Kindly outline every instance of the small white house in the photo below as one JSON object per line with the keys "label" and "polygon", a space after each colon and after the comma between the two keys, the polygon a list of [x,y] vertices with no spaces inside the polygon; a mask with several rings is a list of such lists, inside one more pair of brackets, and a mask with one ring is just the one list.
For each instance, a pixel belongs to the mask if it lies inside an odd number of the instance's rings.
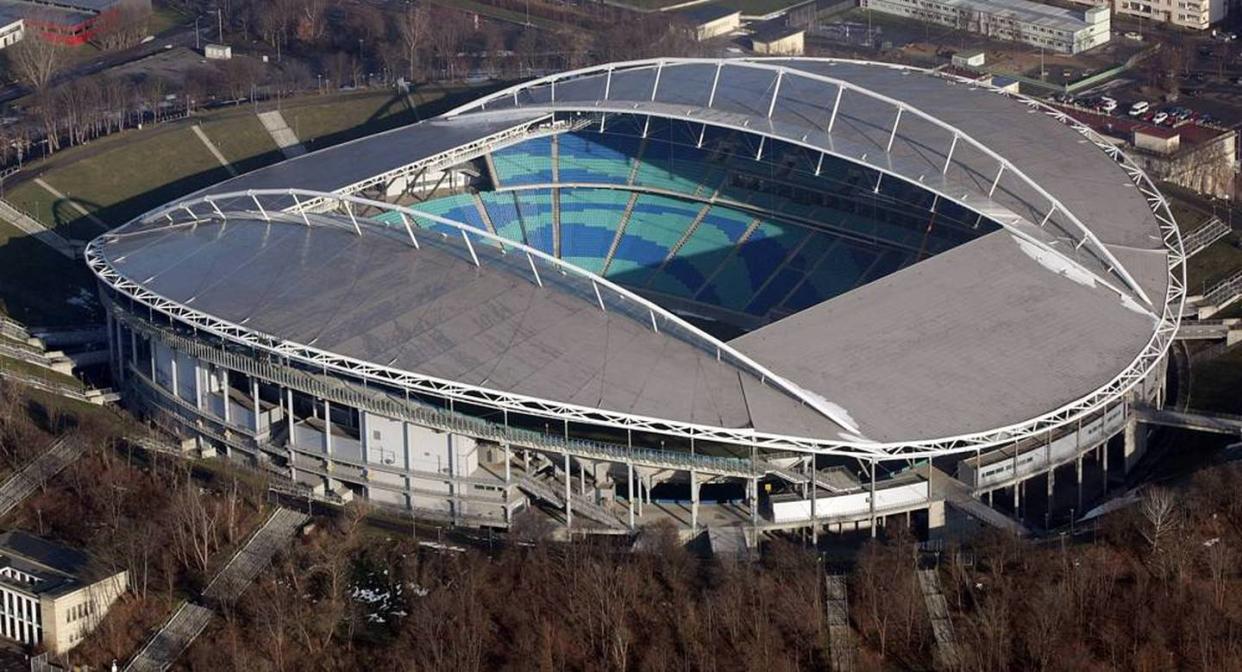
{"label": "small white house", "polygon": [[22,40],[24,36],[24,22],[23,18],[14,14],[6,13],[1,5],[0,7],[0,50],[8,47]]}
{"label": "small white house", "polygon": [[213,44],[209,44],[205,46],[204,53],[205,57],[209,60],[231,60],[231,47],[227,45]]}

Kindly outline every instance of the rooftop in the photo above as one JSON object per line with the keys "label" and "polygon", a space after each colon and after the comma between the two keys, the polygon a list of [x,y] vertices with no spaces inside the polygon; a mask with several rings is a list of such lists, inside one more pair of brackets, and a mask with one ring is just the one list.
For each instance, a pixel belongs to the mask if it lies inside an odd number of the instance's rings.
{"label": "rooftop", "polygon": [[787,38],[805,32],[805,28],[794,26],[785,25],[784,17],[762,22],[756,26],[752,35],[753,40],[761,42],[771,42]]}
{"label": "rooftop", "polygon": [[59,594],[72,591],[102,579],[114,573],[101,566],[87,553],[34,535],[20,530],[11,530],[0,534],[0,570],[11,569],[36,578],[35,582],[26,582],[0,575],[0,581],[34,594]]}
{"label": "rooftop", "polygon": [[935,0],[938,4],[955,8],[1009,18],[1018,22],[1064,31],[1073,32],[1084,29],[1089,25],[1083,15],[1083,10],[1058,7],[1026,0]]}
{"label": "rooftop", "polygon": [[[649,114],[756,133],[838,155],[952,198],[1009,226],[738,338],[730,345],[817,399],[842,410],[872,442],[929,439],[1020,424],[1105,387],[1145,353],[1164,305],[1170,275],[1163,233],[1145,199],[1122,167],[1073,129],[1037,108],[959,81],[889,65],[809,59],[654,62],[560,79],[553,102],[546,82],[535,81],[437,119],[313,154],[241,177],[214,189],[218,193],[270,186],[336,189],[427,156],[424,152],[554,112]],[[583,289],[559,285],[560,300],[532,290],[521,269],[475,268],[459,256],[369,240],[331,229],[248,226],[200,226],[146,232],[132,225],[97,244],[122,274],[163,296],[265,333],[421,374],[449,377],[481,386],[615,411],[831,440],[841,437],[841,426],[736,367],[723,365],[688,338],[653,333],[640,317],[601,314]],[[1098,242],[1090,244],[1058,212],[1049,219],[1049,196],[1078,218]],[[1120,268],[1153,300],[1149,305],[1117,281]],[[954,139],[956,133],[979,139],[994,156]],[[1047,193],[1043,196],[1013,175],[1019,169]],[[1095,244],[1115,260],[1115,267],[1088,252]],[[837,79],[871,92],[848,90],[838,99]],[[906,106],[894,133],[894,101]],[[997,155],[1016,167],[997,174]],[[947,129],[915,114],[916,109],[947,125]],[[827,111],[839,107],[831,132]],[[830,78],[824,81],[792,75],[799,72]]]}
{"label": "rooftop", "polygon": [[710,23],[731,16],[740,15],[740,10],[728,8],[720,5],[710,4],[701,4],[677,11],[674,13],[700,25]]}
{"label": "rooftop", "polygon": [[230,214],[227,227],[215,221],[190,228],[153,228],[117,237],[106,244],[103,253],[118,271],[165,297],[231,322],[352,358],[442,379],[590,408],[731,428],[800,429],[815,435],[833,434],[840,429],[822,416],[742,370],[717,359],[715,351],[677,334],[668,324],[656,331],[647,312],[607,300],[608,310],[601,310],[592,286],[548,266],[539,272],[542,287],[534,281],[525,255],[509,254],[476,240],[473,246],[482,263],[476,268],[460,237],[423,231],[418,250],[403,239],[372,230],[356,235],[346,219],[335,226],[306,226],[299,222],[250,222]]}

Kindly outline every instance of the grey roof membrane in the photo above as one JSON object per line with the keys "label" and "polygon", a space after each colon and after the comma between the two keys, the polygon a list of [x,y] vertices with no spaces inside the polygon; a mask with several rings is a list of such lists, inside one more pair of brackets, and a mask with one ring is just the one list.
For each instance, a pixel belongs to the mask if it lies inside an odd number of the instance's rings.
{"label": "grey roof membrane", "polygon": [[1011,234],[1002,229],[733,340],[730,344],[748,356],[843,407],[869,440],[892,441],[950,436],[1018,423],[1089,394],[1124,369],[1150,339],[1155,325],[1151,316],[1124,307],[1118,294],[1099,285],[1089,286],[1044,268]]}
{"label": "grey roof membrane", "polygon": [[460,241],[424,232],[420,250],[400,239],[369,230],[359,237],[350,229],[277,222],[241,221],[231,215],[228,224],[143,230],[109,239],[102,252],[119,272],[164,297],[263,333],[372,363],[487,388],[587,407],[721,427],[744,428],[753,425],[748,401],[765,409],[759,430],[780,431],[799,426],[811,436],[835,436],[840,428],[816,412],[715,357],[714,351],[651,329],[649,314],[600,309],[591,289],[548,267],[540,273],[544,287],[535,284],[524,255],[506,254],[484,244],[475,246],[483,264],[476,269]]}

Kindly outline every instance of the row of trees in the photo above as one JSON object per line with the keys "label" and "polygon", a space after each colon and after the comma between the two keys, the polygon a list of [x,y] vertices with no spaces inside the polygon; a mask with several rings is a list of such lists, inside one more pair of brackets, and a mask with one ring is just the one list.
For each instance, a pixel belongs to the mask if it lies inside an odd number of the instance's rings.
{"label": "row of trees", "polygon": [[[462,11],[417,4],[386,12],[367,4],[334,7],[343,14],[329,24],[330,6],[320,0],[283,0],[275,2],[223,4],[231,29],[264,41],[280,58],[272,64],[244,54],[227,61],[192,65],[177,79],[139,74],[126,76],[102,74],[56,83],[64,61],[64,48],[32,37],[5,51],[16,75],[36,92],[22,102],[23,122],[0,127],[0,167],[12,166],[134,126],[189,114],[206,105],[351,87],[392,86],[399,80],[409,83],[455,80],[477,73],[508,80],[600,61],[689,53],[696,43],[657,17],[633,16],[627,22],[614,22],[594,32],[541,30],[474,21]],[[247,16],[268,17],[252,22]]]}
{"label": "row of trees", "polygon": [[[770,544],[758,565],[701,559],[684,550],[669,528],[648,529],[648,552],[633,554],[607,544],[547,545],[539,542],[512,544],[499,553],[420,551],[407,540],[366,534],[360,520],[365,511],[356,507],[311,541],[290,551],[216,628],[192,648],[184,662],[193,669],[642,670],[827,670],[829,652],[821,557],[784,541]],[[1209,469],[1183,491],[1152,490],[1142,504],[1112,518],[1093,541],[1029,542],[998,534],[942,555],[939,568],[956,633],[961,670],[1227,670],[1242,656],[1242,583],[1235,551],[1242,542],[1242,466]],[[932,669],[935,645],[916,571],[921,561],[908,534],[894,526],[884,540],[862,544],[848,571],[851,624],[860,643],[859,670]]]}

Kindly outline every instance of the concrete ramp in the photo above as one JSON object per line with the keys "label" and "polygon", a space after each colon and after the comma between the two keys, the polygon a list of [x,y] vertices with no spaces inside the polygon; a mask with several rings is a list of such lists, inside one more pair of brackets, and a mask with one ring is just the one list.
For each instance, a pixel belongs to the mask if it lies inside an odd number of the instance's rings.
{"label": "concrete ramp", "polygon": [[848,614],[848,596],[845,576],[838,574],[828,574],[825,578],[825,602],[829,639],[829,668],[831,672],[851,672],[855,669],[856,647]]}
{"label": "concrete ramp", "polygon": [[237,599],[264,568],[268,566],[277,552],[285,548],[300,528],[309,518],[306,514],[284,508],[278,508],[264,524],[216,576],[203,592],[203,598],[217,602],[229,602]]}
{"label": "concrete ramp", "polygon": [[48,229],[41,223],[22,212],[4,200],[0,200],[0,219],[10,223],[36,240],[48,246],[58,253],[70,259],[77,259],[79,248],[57,233]]}
{"label": "concrete ramp", "polygon": [[207,626],[214,613],[207,608],[185,601],[172,617],[125,667],[126,672],[162,672],[170,668],[177,658]]}
{"label": "concrete ramp", "polygon": [[936,670],[948,670],[957,669],[960,665],[960,657],[951,620],[941,586],[938,573],[933,569],[918,570],[918,578],[931,624],[936,645],[934,657]]}
{"label": "concrete ramp", "polygon": [[969,515],[986,524],[1009,532],[1018,536],[1026,536],[1031,531],[1020,522],[992,508],[974,496],[970,487],[941,470],[932,468],[931,477],[931,496],[933,500],[942,499],[958,510]]}
{"label": "concrete ramp", "polygon": [[1222,434],[1242,435],[1242,416],[1204,412],[1180,411],[1168,409],[1159,409],[1143,406],[1136,406],[1133,411],[1141,421],[1150,424]]}
{"label": "concrete ramp", "polygon": [[263,125],[286,158],[293,158],[306,154],[306,150],[291,128],[287,124],[280,111],[275,110],[261,113],[257,115]]}

